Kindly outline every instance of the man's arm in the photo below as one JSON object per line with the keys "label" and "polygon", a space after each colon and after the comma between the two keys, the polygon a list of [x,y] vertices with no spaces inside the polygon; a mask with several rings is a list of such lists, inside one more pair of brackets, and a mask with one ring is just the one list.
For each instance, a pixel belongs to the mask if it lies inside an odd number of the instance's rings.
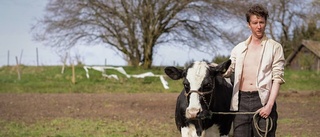
{"label": "man's arm", "polygon": [[272,63],[272,86],[270,92],[269,98],[266,105],[262,108],[260,112],[260,116],[266,118],[270,115],[272,108],[278,95],[280,89],[280,85],[286,82],[284,80],[283,78],[284,74],[284,65],[285,61],[282,47],[280,44],[275,50],[274,55],[274,59]]}
{"label": "man's arm", "polygon": [[261,117],[267,118],[270,114],[274,104],[279,92],[280,88],[280,83],[276,81],[275,80],[272,84],[272,86],[269,97],[267,104],[261,109],[260,114]]}

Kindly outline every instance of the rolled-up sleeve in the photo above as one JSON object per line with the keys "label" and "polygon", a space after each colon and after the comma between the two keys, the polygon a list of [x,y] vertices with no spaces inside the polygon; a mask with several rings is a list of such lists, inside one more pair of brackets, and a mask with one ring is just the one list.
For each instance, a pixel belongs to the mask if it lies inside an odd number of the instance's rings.
{"label": "rolled-up sleeve", "polygon": [[272,78],[273,82],[276,82],[280,84],[284,84],[285,83],[284,76],[284,70],[285,60],[282,46],[279,44],[277,44],[277,45],[274,50],[275,50],[274,53],[275,53],[274,55],[272,69]]}

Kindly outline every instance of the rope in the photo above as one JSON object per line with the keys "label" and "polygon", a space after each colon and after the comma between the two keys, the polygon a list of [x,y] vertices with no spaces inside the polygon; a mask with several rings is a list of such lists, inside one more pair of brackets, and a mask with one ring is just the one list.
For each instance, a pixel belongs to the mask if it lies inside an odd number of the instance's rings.
{"label": "rope", "polygon": [[[240,115],[244,115],[253,114],[253,120],[254,128],[255,128],[257,132],[260,137],[267,137],[268,132],[273,128],[273,122],[271,117],[266,118],[266,126],[265,130],[261,129],[259,126],[259,119],[260,119],[259,115],[260,109],[255,112],[211,112],[211,116],[213,114],[220,114],[227,115],[229,114],[238,115],[236,114]],[[264,136],[262,135],[263,133],[264,135]],[[270,124],[270,128],[269,126]]]}
{"label": "rope", "polygon": [[[265,130],[261,129],[259,126],[259,118],[260,120],[259,115],[259,111],[257,112],[253,115],[253,120],[254,126],[257,132],[260,137],[267,137],[268,132],[272,130],[273,126],[273,122],[271,117],[267,117],[266,120]],[[264,135],[264,136],[262,135],[263,133]],[[270,128],[269,126],[270,123]]]}

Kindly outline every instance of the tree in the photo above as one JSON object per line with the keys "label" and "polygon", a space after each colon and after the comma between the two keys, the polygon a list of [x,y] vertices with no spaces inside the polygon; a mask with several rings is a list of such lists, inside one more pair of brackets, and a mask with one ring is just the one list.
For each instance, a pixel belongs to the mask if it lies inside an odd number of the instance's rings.
{"label": "tree", "polygon": [[214,57],[212,61],[213,62],[217,64],[219,64],[229,59],[229,57],[224,55],[218,55]]}
{"label": "tree", "polygon": [[260,3],[267,6],[271,17],[268,20],[266,33],[272,38],[281,43],[284,47],[285,53],[289,53],[292,48],[288,41],[292,40],[294,28],[304,26],[312,19],[317,20],[317,25],[319,25],[320,11],[320,2],[316,0],[309,0],[305,1],[295,0],[285,0],[265,1],[249,0],[245,1],[231,0],[84,0],[80,1],[74,0],[51,0],[46,7],[46,15],[42,18],[34,25],[33,30],[35,39],[42,42],[46,45],[59,48],[68,48],[79,45],[92,45],[101,44],[112,50],[117,51],[128,63],[128,65],[137,66],[142,62],[145,69],[151,67],[155,50],[164,43],[176,46],[182,45],[182,48],[186,47],[209,53],[213,55],[217,53],[222,49],[229,48],[235,45],[247,37],[250,33],[246,27],[247,23],[244,15],[249,6],[255,3]]}
{"label": "tree", "polygon": [[[187,46],[202,51],[212,51],[218,48],[217,41],[225,40],[232,42],[228,37],[234,35],[228,35],[225,30],[218,28],[219,17],[218,14],[226,11],[218,9],[223,7],[223,2],[218,1],[214,3],[215,5],[203,1],[193,0],[80,0],[51,0],[46,7],[46,15],[35,24],[33,28],[34,36],[35,40],[42,42],[51,47],[64,48],[69,48],[80,44],[87,45],[104,44],[108,48],[112,49],[121,53],[122,57],[126,59],[129,65],[136,66],[142,61],[145,69],[151,67],[153,58],[153,54],[155,47],[165,43]],[[213,50],[208,50],[210,48]]]}
{"label": "tree", "polygon": [[[293,49],[290,41],[292,40],[294,33],[294,28],[300,28],[304,26],[308,26],[308,23],[313,21],[311,20],[316,20],[319,28],[320,18],[320,2],[317,0],[308,0],[304,1],[298,0],[274,0],[270,1],[250,0],[245,1],[231,0],[224,0],[226,5],[222,5],[228,10],[228,14],[233,14],[236,19],[238,20],[236,24],[243,27],[234,33],[242,34],[241,38],[242,40],[246,37],[248,37],[249,33],[248,28],[244,27],[247,23],[245,20],[245,12],[247,11],[248,7],[255,3],[259,3],[266,6],[269,12],[269,18],[267,19],[267,23],[266,32],[268,36],[282,44],[284,49],[285,54],[290,53]],[[248,35],[242,35],[247,34],[248,31]]]}

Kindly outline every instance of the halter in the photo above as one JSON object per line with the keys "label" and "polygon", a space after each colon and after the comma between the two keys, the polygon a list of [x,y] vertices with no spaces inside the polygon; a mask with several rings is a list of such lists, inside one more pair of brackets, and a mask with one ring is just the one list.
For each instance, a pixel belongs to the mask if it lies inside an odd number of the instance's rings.
{"label": "halter", "polygon": [[[198,90],[191,90],[187,93],[186,89],[184,94],[186,97],[186,99],[189,105],[188,97],[188,95],[189,97],[191,93],[197,93],[202,99],[206,106],[209,111],[210,111],[210,107],[212,100],[213,94],[215,87],[215,85],[211,90],[206,92],[202,92]],[[201,73],[201,69],[202,71],[204,67],[203,65],[198,65],[195,71],[195,75],[199,76],[203,75]],[[210,94],[210,98],[209,102],[206,100],[205,95],[207,95]],[[210,77],[214,82],[214,78],[210,76]]]}
{"label": "halter", "polygon": [[[189,105],[188,99],[188,97],[191,93],[195,93],[199,94],[199,95],[202,99],[205,104],[206,104],[207,108],[211,114],[210,106],[212,101],[212,98],[214,89],[210,90],[212,91],[202,92],[201,92],[197,90],[190,90],[188,94],[186,90],[185,91],[184,95],[186,96],[186,99]],[[204,119],[209,118],[207,117],[202,118],[198,117],[197,120],[199,126],[199,130],[197,129],[196,128],[197,132],[197,135],[200,136],[202,131],[203,131],[203,125],[202,123]],[[208,94],[210,94],[210,102],[208,103],[205,98],[204,96]],[[212,116],[208,117],[211,118],[211,117]]]}
{"label": "halter", "polygon": [[[202,92],[201,90],[205,88],[200,88],[200,92],[199,90],[190,90],[188,93],[186,89],[184,92],[186,99],[188,106],[189,104],[188,96],[193,93],[197,93],[200,97],[199,99],[200,103],[201,101],[202,100],[206,106],[210,114],[211,112],[210,108],[213,98],[214,91],[215,89],[215,85],[213,85],[212,89],[210,91]],[[195,120],[198,124],[199,126],[200,127],[196,128],[197,135],[200,136],[203,130],[203,120],[208,119],[206,118],[211,119],[211,115],[212,117],[211,113],[210,116],[205,115],[203,116],[196,116],[196,118],[191,120]],[[198,66],[197,71],[194,73],[197,75],[201,75],[200,70],[201,70],[201,66]],[[210,97],[209,102],[207,101],[205,96],[207,95],[210,94]],[[210,83],[214,84],[215,78],[214,79],[211,75],[210,77],[213,81]],[[204,86],[203,84],[202,86]],[[201,97],[202,99],[200,99]]]}
{"label": "halter", "polygon": [[[212,97],[214,89],[211,90],[213,91],[202,92],[195,90],[190,90],[190,91],[188,94],[186,90],[184,94],[186,97],[187,97],[192,93],[194,92],[198,94],[199,94],[199,95],[202,99],[206,105],[208,110],[210,109],[210,106],[212,101]],[[204,96],[208,94],[210,94],[210,99],[209,103],[207,102]],[[185,99],[189,100],[188,99],[188,98]]]}

